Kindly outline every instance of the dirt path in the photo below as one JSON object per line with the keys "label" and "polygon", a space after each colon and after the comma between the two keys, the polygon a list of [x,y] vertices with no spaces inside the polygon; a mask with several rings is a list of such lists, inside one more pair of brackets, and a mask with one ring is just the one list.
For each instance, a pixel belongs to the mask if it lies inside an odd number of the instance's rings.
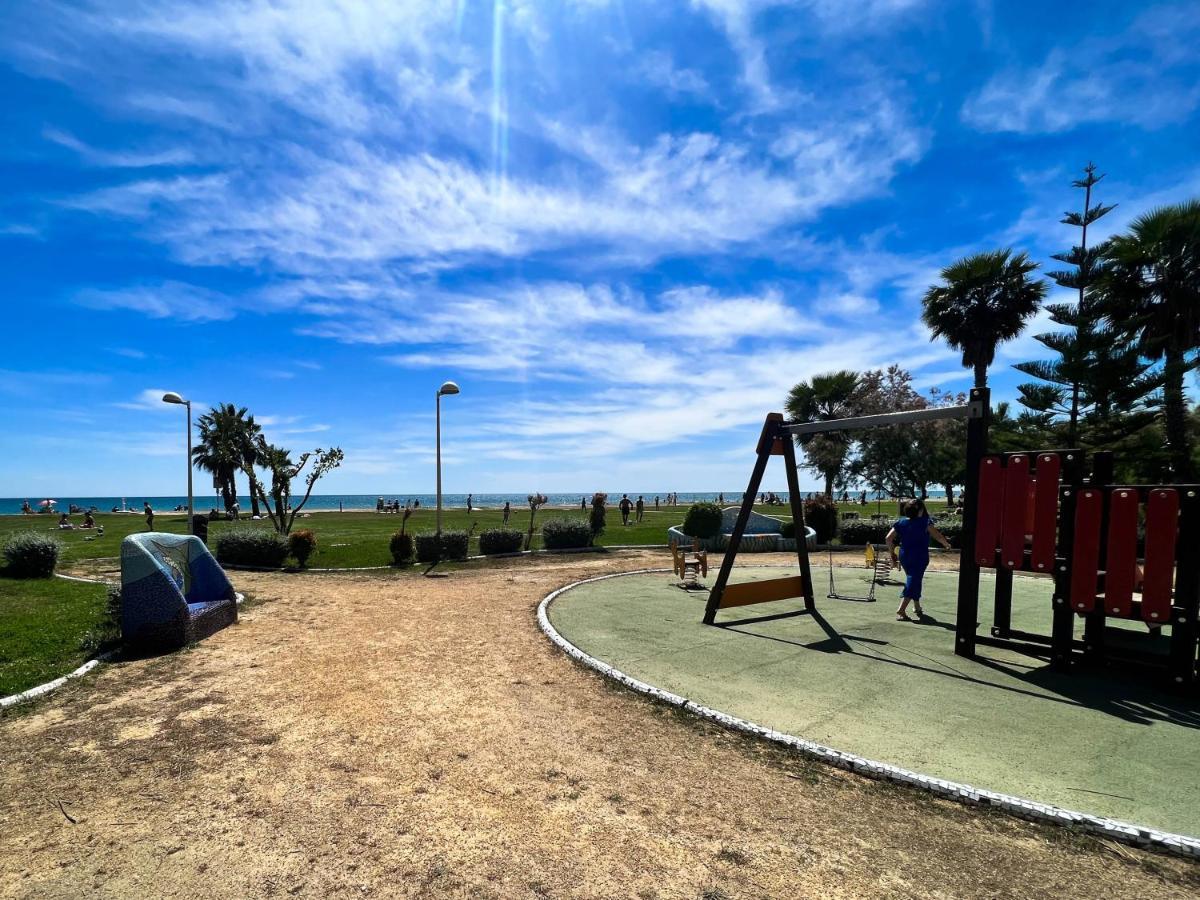
{"label": "dirt path", "polygon": [[536,628],[535,605],[551,588],[587,575],[662,563],[661,553],[556,558],[454,572],[450,577],[236,575],[236,584],[254,598],[239,623],[187,652],[112,666],[27,712],[0,721],[0,896],[265,896],[662,897],[929,896],[1196,896],[1199,867],[976,811],[813,764],[714,728],[616,688],[562,656]]}

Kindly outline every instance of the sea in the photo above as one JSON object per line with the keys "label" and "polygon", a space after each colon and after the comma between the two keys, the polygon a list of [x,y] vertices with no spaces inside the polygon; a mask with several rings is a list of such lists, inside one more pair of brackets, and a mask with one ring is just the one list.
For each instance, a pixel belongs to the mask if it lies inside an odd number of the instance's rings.
{"label": "sea", "polygon": [[[187,496],[76,496],[58,495],[53,497],[0,498],[0,515],[19,514],[26,499],[36,511],[47,500],[53,500],[55,511],[66,511],[73,505],[85,509],[94,507],[103,512],[126,510],[141,513],[143,502],[148,501],[154,510],[162,512],[186,508]],[[374,509],[380,496],[386,501],[398,500],[403,505],[417,500],[423,508],[436,506],[436,496],[432,494],[401,494],[314,494],[303,509],[307,511]],[[517,508],[526,507],[528,494],[481,493],[471,495],[473,508],[502,508],[507,501]],[[680,506],[702,501],[717,501],[722,495],[729,505],[741,499],[743,488],[721,492],[677,492]],[[547,493],[549,507],[579,507],[582,498],[590,502],[592,492],[582,493]],[[634,502],[641,495],[651,506],[657,497],[664,503],[668,491],[609,492],[609,502],[614,505],[625,492]],[[213,508],[223,508],[220,499],[207,494],[194,498],[197,512],[205,512]],[[466,508],[468,495],[443,493],[443,506]],[[238,500],[241,510],[250,510],[251,504],[249,496],[239,496]],[[887,494],[868,492],[868,499],[873,502],[887,498]],[[945,496],[942,491],[928,491],[930,497]],[[776,494],[786,501],[787,494]],[[293,496],[293,502],[299,502],[299,497]]]}

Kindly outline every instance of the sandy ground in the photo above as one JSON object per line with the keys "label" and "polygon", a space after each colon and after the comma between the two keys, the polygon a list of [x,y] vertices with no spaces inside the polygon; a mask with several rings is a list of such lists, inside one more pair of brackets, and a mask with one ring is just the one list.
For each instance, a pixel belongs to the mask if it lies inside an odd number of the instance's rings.
{"label": "sandy ground", "polygon": [[539,633],[534,608],[547,591],[579,577],[663,563],[662,552],[547,558],[459,570],[440,580],[397,575],[237,575],[235,583],[252,597],[239,624],[182,653],[115,665],[0,723],[0,896],[256,897],[261,896],[661,897],[1079,896],[1197,896],[1200,867],[940,800],[811,763],[726,732],[617,688],[563,656]]}

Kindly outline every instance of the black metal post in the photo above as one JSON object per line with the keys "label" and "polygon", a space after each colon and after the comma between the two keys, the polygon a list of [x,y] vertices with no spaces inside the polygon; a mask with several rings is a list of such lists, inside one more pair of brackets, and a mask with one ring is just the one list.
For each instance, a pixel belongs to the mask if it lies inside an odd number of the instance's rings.
{"label": "black metal post", "polygon": [[[1109,451],[1099,451],[1092,456],[1092,472],[1089,482],[1090,488],[1101,490],[1102,502],[1099,557],[1099,568],[1102,573],[1107,572],[1107,541],[1110,513],[1110,490],[1114,469],[1113,453]],[[1106,614],[1101,604],[1096,603],[1093,608],[1084,618],[1084,659],[1090,663],[1101,663],[1105,656],[1105,644]],[[1102,575],[1097,581],[1097,590],[1103,592],[1106,588],[1106,575]]]}
{"label": "black metal post", "polygon": [[967,422],[966,467],[963,500],[963,522],[956,618],[956,635],[955,654],[968,657],[974,657],[978,612],[980,573],[974,552],[976,521],[979,514],[978,501],[980,463],[987,451],[988,431],[990,412],[990,392],[987,387],[971,389],[969,404],[972,410]]}
{"label": "black metal post", "polygon": [[1063,455],[1062,462],[1057,547],[1054,576],[1054,590],[1052,603],[1051,664],[1053,668],[1064,671],[1070,667],[1074,635],[1075,614],[1070,604],[1076,501],[1077,495],[1082,483],[1083,451],[1073,450]]}

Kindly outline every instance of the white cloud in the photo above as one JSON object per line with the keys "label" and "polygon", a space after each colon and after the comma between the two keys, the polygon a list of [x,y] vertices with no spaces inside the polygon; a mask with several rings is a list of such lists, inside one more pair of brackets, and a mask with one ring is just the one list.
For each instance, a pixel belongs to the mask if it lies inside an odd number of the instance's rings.
{"label": "white cloud", "polygon": [[[138,411],[147,411],[165,413],[177,409],[176,405],[168,404],[162,399],[169,389],[159,388],[151,388],[140,391],[133,400],[114,403],[113,405],[123,409]],[[202,404],[193,403],[194,408]]]}
{"label": "white cloud", "polygon": [[1088,123],[1116,121],[1151,129],[1186,119],[1200,104],[1200,86],[1196,81],[1194,46],[1200,34],[1200,18],[1193,3],[1155,9],[1144,13],[1127,28],[1111,37],[1083,39],[1073,46],[1054,47],[1042,62],[1032,67],[1015,67],[996,74],[963,105],[963,121],[981,130],[1033,133],[1063,132]]}
{"label": "white cloud", "polygon": [[185,283],[168,281],[153,285],[142,285],[108,290],[98,289],[87,289],[75,295],[76,302],[94,309],[135,311],[154,318],[177,320],[183,322],[207,322],[232,318],[234,314],[232,299],[220,293]]}
{"label": "white cloud", "polygon": [[68,132],[52,128],[44,128],[42,134],[45,139],[73,151],[91,165],[116,168],[140,168],[177,165],[191,162],[194,158],[190,151],[179,147],[155,151],[105,151],[87,144]]}

